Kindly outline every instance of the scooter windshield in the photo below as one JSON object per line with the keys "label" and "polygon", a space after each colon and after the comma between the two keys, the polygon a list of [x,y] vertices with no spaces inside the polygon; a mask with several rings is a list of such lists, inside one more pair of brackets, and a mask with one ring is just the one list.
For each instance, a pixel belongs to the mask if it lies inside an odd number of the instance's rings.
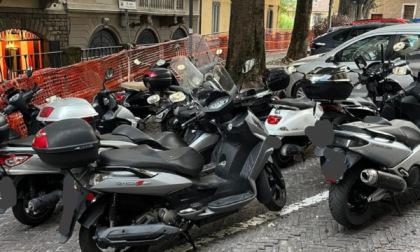
{"label": "scooter windshield", "polygon": [[414,77],[418,77],[419,76],[420,68],[420,50],[416,50],[414,51],[408,52],[406,55],[406,62],[409,67],[411,70]]}
{"label": "scooter windshield", "polygon": [[220,64],[216,63],[210,63],[201,67],[200,66],[200,70],[186,57],[184,56],[173,59],[171,65],[172,70],[178,79],[180,86],[196,100],[198,100],[196,96],[200,91],[207,90],[212,90],[227,91],[231,95],[237,92],[236,86],[230,76],[224,68]]}

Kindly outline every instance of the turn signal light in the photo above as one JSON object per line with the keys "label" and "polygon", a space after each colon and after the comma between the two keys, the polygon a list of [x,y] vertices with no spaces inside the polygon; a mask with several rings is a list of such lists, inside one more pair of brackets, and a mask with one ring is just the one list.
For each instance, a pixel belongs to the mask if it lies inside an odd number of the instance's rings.
{"label": "turn signal light", "polygon": [[48,145],[47,136],[44,130],[42,128],[35,136],[35,137],[33,141],[32,146],[35,148],[48,148]]}
{"label": "turn signal light", "polygon": [[45,118],[49,117],[52,112],[53,112],[54,108],[50,107],[44,107],[41,111],[39,115],[39,117],[45,117]]}
{"label": "turn signal light", "polygon": [[270,124],[274,125],[278,123],[281,119],[281,117],[279,116],[268,116],[267,120],[268,124]]}
{"label": "turn signal light", "polygon": [[123,102],[125,98],[125,96],[121,94],[114,94],[115,97],[118,101]]}

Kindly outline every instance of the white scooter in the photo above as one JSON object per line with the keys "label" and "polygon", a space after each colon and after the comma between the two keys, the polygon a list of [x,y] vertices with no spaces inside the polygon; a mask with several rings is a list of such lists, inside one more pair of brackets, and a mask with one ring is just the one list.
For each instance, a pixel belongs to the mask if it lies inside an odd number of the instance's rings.
{"label": "white scooter", "polygon": [[274,151],[274,156],[278,165],[282,167],[285,167],[292,162],[295,155],[303,155],[305,148],[309,146],[310,142],[305,133],[305,128],[309,126],[313,126],[317,120],[319,120],[323,113],[323,110],[319,103],[314,102],[305,97],[295,99],[282,99],[278,101],[274,101],[272,104],[273,108],[270,113],[265,123],[265,126],[269,134],[273,136],[278,136],[282,141],[282,147]]}

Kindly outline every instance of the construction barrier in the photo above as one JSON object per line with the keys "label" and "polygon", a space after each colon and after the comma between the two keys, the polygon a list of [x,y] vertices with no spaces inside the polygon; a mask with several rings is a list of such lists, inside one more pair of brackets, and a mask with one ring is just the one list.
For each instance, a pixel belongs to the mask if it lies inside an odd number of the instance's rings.
{"label": "construction barrier", "polygon": [[[76,97],[83,98],[91,102],[96,93],[101,89],[105,71],[110,68],[114,68],[114,75],[106,84],[107,89],[119,89],[121,83],[128,81],[140,81],[144,72],[159,59],[169,59],[181,55],[188,55],[188,37],[180,40],[172,41],[149,46],[138,46],[132,49],[123,51],[106,57],[59,68],[48,68],[39,70],[34,72],[32,77],[28,80],[24,74],[15,79],[0,84],[0,93],[4,93],[9,88],[13,87],[26,90],[30,87],[37,83],[42,90],[36,96],[32,104],[40,105],[45,104],[47,98],[55,95],[62,98],[69,97]],[[208,51],[213,52],[220,48],[224,50],[220,56],[224,61],[227,55],[228,41],[228,33],[221,33],[201,36],[202,35],[194,35],[193,44],[193,52],[195,52],[195,64],[199,66],[200,55],[203,57],[208,57]],[[286,53],[288,45],[290,42],[291,30],[273,30],[271,29],[266,31],[266,50],[268,54],[279,53]],[[27,132],[20,113],[15,113],[7,118],[11,128],[19,132],[22,136],[26,136]],[[141,64],[137,65],[133,63],[135,59],[140,60]],[[4,104],[2,100],[0,102],[0,108],[4,108]],[[179,50],[173,50],[176,44]]]}

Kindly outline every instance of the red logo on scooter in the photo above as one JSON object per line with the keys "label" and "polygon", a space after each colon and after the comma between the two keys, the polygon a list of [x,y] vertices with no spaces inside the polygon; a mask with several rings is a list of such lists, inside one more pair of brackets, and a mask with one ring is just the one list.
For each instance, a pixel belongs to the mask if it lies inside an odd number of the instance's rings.
{"label": "red logo on scooter", "polygon": [[142,185],[144,181],[140,180],[136,183],[137,186],[141,186]]}

